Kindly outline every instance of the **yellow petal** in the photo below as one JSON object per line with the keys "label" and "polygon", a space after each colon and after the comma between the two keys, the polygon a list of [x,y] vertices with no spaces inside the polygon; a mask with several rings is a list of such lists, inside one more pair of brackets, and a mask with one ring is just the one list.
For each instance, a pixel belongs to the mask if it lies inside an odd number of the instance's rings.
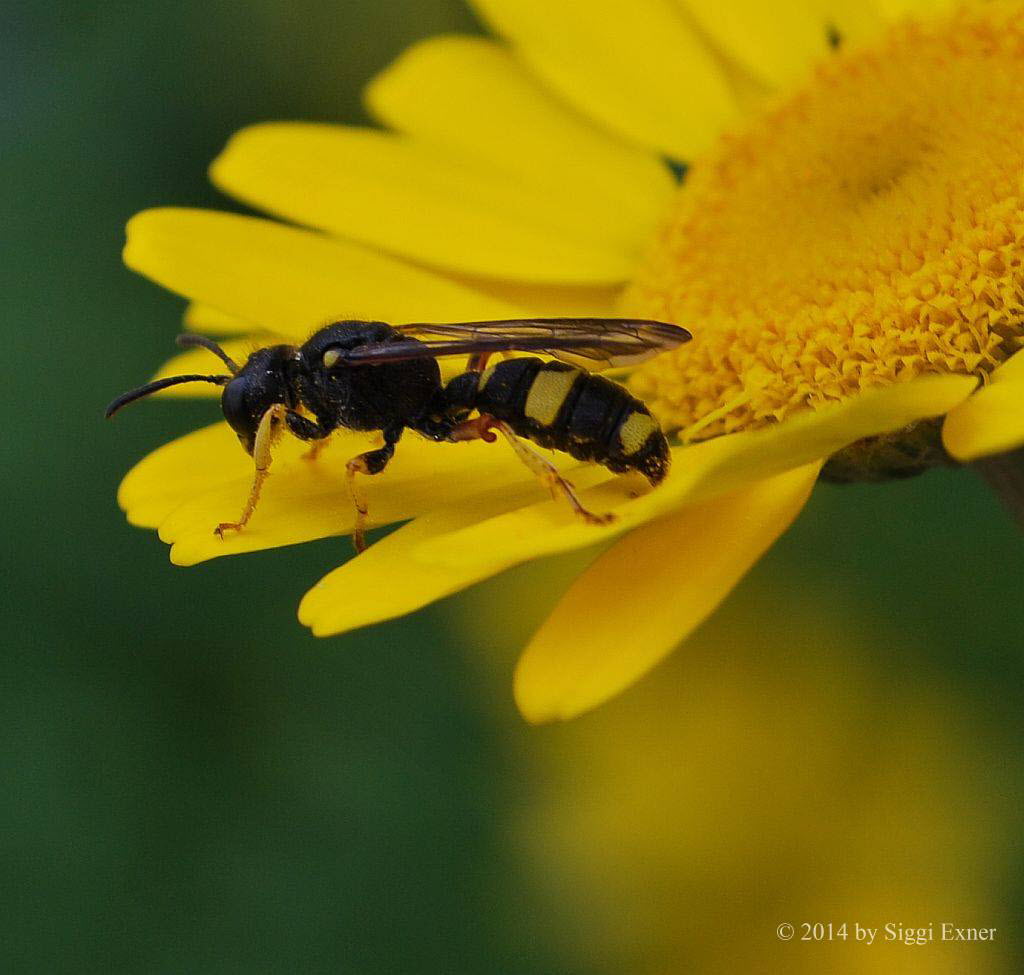
{"label": "yellow petal", "polygon": [[767,3],[762,0],[680,0],[699,25],[723,50],[756,78],[774,87],[790,85],[804,75],[814,63],[834,53],[837,41],[845,48],[878,34],[882,25],[873,5],[862,0],[807,0]]}
{"label": "yellow petal", "polygon": [[953,458],[964,463],[986,456],[1010,451],[1024,445],[1024,352],[1019,352],[992,373],[989,383],[949,413],[944,423],[942,433],[944,446]]}
{"label": "yellow petal", "polygon": [[[227,373],[225,367],[209,351],[202,349],[190,349],[166,361],[152,378],[156,379],[187,374]],[[289,341],[281,336],[265,335],[249,335],[242,338],[222,341],[217,344],[238,364],[243,364],[253,350],[270,345],[284,343]],[[177,398],[219,398],[222,392],[221,387],[203,383],[192,383],[171,387],[153,395],[158,397]]]}
{"label": "yellow petal", "polygon": [[267,220],[205,210],[168,208],[140,212],[128,223],[124,263],[170,290],[299,341],[324,323],[345,318],[398,322],[421,321],[457,321],[520,316],[520,310],[433,274],[363,248]]}
{"label": "yellow petal", "polygon": [[139,527],[156,528],[173,510],[199,493],[252,476],[252,461],[240,447],[235,435],[225,423],[219,422],[186,435],[159,447],[136,464],[123,479],[119,488],[117,499],[129,522]]}
{"label": "yellow petal", "polygon": [[483,577],[459,567],[426,566],[413,560],[410,555],[426,540],[438,534],[452,531],[531,500],[535,495],[528,484],[519,483],[462,499],[457,503],[432,510],[372,545],[362,554],[331,572],[307,593],[299,606],[299,620],[318,636],[330,636],[406,614],[480,581]]}
{"label": "yellow petal", "polygon": [[[118,499],[133,524],[159,528],[160,538],[173,545],[170,557],[175,564],[189,565],[217,557],[278,547],[330,536],[350,534],[354,524],[354,508],[347,489],[344,462],[374,445],[370,435],[339,431],[315,462],[303,458],[308,446],[288,436],[275,448],[273,465],[252,520],[244,531],[219,538],[212,531],[220,522],[236,520],[247,498],[252,479],[252,461],[239,446],[224,423],[170,443],[145,459],[124,479]],[[545,495],[533,476],[503,443],[436,444],[408,434],[399,445],[394,460],[380,476],[360,480],[370,508],[369,527],[410,519],[443,505],[456,504],[497,484],[505,491],[523,488],[529,501]],[[582,471],[584,484],[593,483],[599,471]]]}
{"label": "yellow petal", "polygon": [[606,701],[641,677],[683,640],[715,609],[749,569],[798,516],[814,486],[820,465],[814,463],[658,520],[627,535],[602,555],[575,581],[523,653],[516,670],[514,686],[516,700],[525,718],[534,722],[571,718]]}
{"label": "yellow petal", "polygon": [[[498,278],[579,283],[625,281],[655,219],[633,220],[628,204],[598,206],[587,194],[573,192],[571,180],[556,188],[529,184],[520,176],[407,137],[378,131],[322,124],[267,123],[236,133],[209,171],[213,182],[229,194],[272,213],[395,253],[427,265]],[[553,170],[559,166],[558,157],[548,157]]]}
{"label": "yellow petal", "polygon": [[977,393],[948,416],[943,426],[943,444],[953,459],[966,463],[982,457],[1009,451],[1024,445],[1024,382],[989,385]]}
{"label": "yellow petal", "polygon": [[257,330],[253,323],[228,314],[212,306],[194,302],[190,302],[185,311],[183,318],[183,326],[186,331],[195,331],[203,334],[214,335],[248,334]]}
{"label": "yellow petal", "polygon": [[991,375],[991,381],[996,383],[1009,382],[1024,382],[1024,349],[1014,354],[993,371]]}
{"label": "yellow petal", "polygon": [[[234,433],[223,421],[193,432],[161,446],[141,460],[123,479],[118,492],[118,502],[132,525],[176,532],[190,518],[192,509],[218,505],[216,514],[206,514],[204,524],[211,529],[217,523],[234,519],[247,495],[253,476],[253,462],[240,446]],[[299,476],[322,477],[324,468],[334,471],[350,457],[371,445],[369,435],[339,430],[316,462],[302,459],[309,446],[292,437],[284,437],[274,450],[274,464],[268,484],[290,482],[296,470]],[[346,490],[342,496],[347,503],[348,495]]]}
{"label": "yellow petal", "polygon": [[454,279],[490,297],[527,310],[530,314],[542,317],[618,317],[622,312],[619,306],[620,286],[606,286],[576,287],[490,280],[464,277],[456,275]]}
{"label": "yellow petal", "polygon": [[424,545],[417,557],[446,565],[467,562],[484,567],[491,573],[532,558],[591,545],[688,504],[708,500],[756,481],[823,459],[862,437],[902,428],[915,420],[944,414],[966,398],[978,381],[972,377],[935,376],[875,389],[836,406],[798,414],[773,427],[725,436],[673,451],[673,470],[662,486],[634,498],[637,482],[630,478],[612,478],[581,494],[590,511],[616,513],[616,520],[607,526],[590,526],[573,517],[565,504],[553,501],[530,506],[438,538]]}
{"label": "yellow petal", "polygon": [[678,159],[690,159],[703,150],[738,114],[736,103],[712,52],[688,26],[684,17],[670,0],[635,0],[625,5],[617,0],[592,0],[588,3],[542,0],[473,0],[473,5],[498,32],[507,38],[526,63],[552,90],[587,115],[621,136]]}
{"label": "yellow petal", "polygon": [[676,186],[666,167],[652,154],[626,144],[596,129],[547,93],[504,47],[488,39],[460,36],[431,38],[413,46],[369,85],[364,95],[371,112],[389,127],[487,164],[495,170],[516,175],[527,183],[569,196],[594,213],[615,213],[624,226],[632,223],[639,240],[645,239],[660,218]]}

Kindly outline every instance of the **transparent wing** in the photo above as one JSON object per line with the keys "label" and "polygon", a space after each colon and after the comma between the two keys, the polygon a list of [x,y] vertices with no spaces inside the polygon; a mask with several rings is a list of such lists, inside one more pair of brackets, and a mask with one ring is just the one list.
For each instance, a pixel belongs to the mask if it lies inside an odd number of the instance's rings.
{"label": "transparent wing", "polygon": [[661,322],[638,319],[599,319],[553,318],[472,322],[453,324],[413,323],[396,327],[409,339],[362,345],[345,352],[341,360],[349,364],[376,364],[450,355],[484,355],[501,352],[541,352],[578,364],[578,360],[588,360],[589,368],[619,367],[641,361],[655,354],[677,347],[692,337],[683,327]]}

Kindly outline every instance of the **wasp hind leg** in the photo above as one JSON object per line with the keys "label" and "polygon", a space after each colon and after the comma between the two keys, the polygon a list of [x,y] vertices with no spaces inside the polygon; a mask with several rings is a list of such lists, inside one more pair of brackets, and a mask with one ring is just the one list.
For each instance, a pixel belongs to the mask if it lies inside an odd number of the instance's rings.
{"label": "wasp hind leg", "polygon": [[263,484],[267,478],[272,460],[272,449],[282,433],[287,410],[283,404],[276,404],[268,409],[262,416],[257,430],[253,452],[255,467],[254,478],[248,498],[238,521],[220,523],[214,530],[214,534],[223,538],[226,531],[241,531],[252,517],[259,499]]}
{"label": "wasp hind leg", "polygon": [[591,525],[608,525],[616,519],[614,514],[597,514],[588,510],[579,499],[571,482],[561,476],[556,468],[547,459],[524,443],[508,424],[485,413],[459,424],[452,432],[450,440],[457,441],[481,439],[488,443],[497,440],[493,431],[497,430],[504,436],[519,458],[537,477],[555,499],[564,498],[578,517]]}
{"label": "wasp hind leg", "polygon": [[385,446],[358,455],[347,462],[346,469],[348,487],[356,512],[356,516],[352,534],[352,541],[357,555],[366,549],[365,533],[368,514],[368,505],[364,494],[360,489],[356,479],[358,473],[371,476],[381,473],[395,454],[395,445],[401,435],[401,429],[394,431],[385,431]]}

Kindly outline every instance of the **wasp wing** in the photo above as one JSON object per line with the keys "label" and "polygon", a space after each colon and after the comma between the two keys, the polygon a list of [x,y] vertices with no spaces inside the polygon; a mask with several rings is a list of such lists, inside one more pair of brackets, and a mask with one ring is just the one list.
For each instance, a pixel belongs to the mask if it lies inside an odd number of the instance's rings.
{"label": "wasp wing", "polygon": [[410,338],[358,346],[344,353],[343,361],[350,365],[376,364],[450,355],[484,355],[503,352],[542,352],[578,365],[578,359],[589,360],[589,368],[621,367],[641,361],[655,354],[675,348],[691,338],[690,332],[680,326],[644,319],[552,318],[548,319],[518,319],[445,324],[417,323],[398,326],[398,330]]}

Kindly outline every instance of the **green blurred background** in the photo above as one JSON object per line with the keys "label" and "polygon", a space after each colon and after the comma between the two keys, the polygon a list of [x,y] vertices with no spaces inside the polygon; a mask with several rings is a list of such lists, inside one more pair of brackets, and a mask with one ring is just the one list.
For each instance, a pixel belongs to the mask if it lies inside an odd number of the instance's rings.
{"label": "green blurred background", "polygon": [[[316,642],[294,620],[298,599],[345,551],[340,540],[175,570],[154,535],[127,528],[113,500],[120,475],[151,447],[216,417],[212,403],[156,402],[111,427],[100,416],[111,396],[145,378],[168,355],[183,305],[121,267],[122,224],[134,211],[156,204],[231,206],[205,183],[206,164],[240,125],[271,118],[362,120],[360,85],[411,41],[436,32],[479,29],[457,0],[266,1],[183,3],[25,4],[9,11],[0,44],[4,257],[0,266],[6,372],[3,717],[4,800],[0,801],[0,969],[10,972],[486,972],[815,971],[811,944],[779,954],[773,927],[784,920],[883,922],[874,889],[905,890],[904,922],[1001,925],[997,947],[973,945],[948,971],[1019,971],[1024,885],[1019,744],[1024,730],[1024,545],[1019,531],[970,472],[944,472],[885,487],[827,488],[696,642],[641,689],[567,728],[528,729],[512,709],[509,679],[515,648],[544,600],[546,573],[527,571],[399,622]],[[649,787],[606,772],[612,751],[659,762],[674,786],[665,796],[660,828],[624,814],[615,789]],[[808,916],[808,871],[820,881],[871,877],[846,918]],[[880,957],[850,947],[828,971],[881,971]],[[892,971],[948,970],[917,947]],[[820,805],[823,793],[864,812],[851,821]],[[912,864],[893,856],[902,836],[922,846]],[[724,834],[742,862],[714,869]],[[605,803],[605,831],[574,826]],[[749,816],[778,792],[787,797],[774,816]],[[921,824],[929,809],[951,826],[947,833]],[[782,734],[777,718],[795,713],[806,720]],[[720,705],[702,714],[692,688]],[[758,621],[775,617],[769,638]]]}

